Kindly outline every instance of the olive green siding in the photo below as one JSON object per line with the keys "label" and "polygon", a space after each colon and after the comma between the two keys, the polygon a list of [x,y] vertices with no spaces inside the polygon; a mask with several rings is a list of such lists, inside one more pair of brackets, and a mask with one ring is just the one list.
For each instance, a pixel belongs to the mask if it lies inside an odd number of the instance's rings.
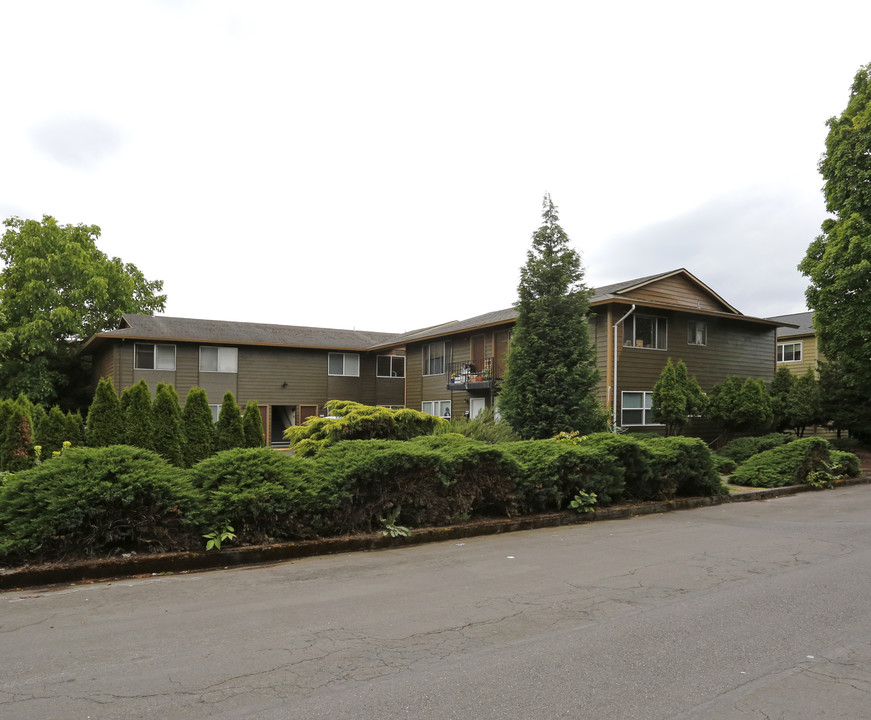
{"label": "olive green siding", "polygon": [[788,344],[801,343],[801,361],[789,361],[777,363],[777,367],[787,367],[791,373],[801,376],[805,374],[810,367],[816,371],[819,363],[824,359],[818,351],[817,340],[815,335],[804,335],[789,337],[783,336],[779,338],[777,344]]}

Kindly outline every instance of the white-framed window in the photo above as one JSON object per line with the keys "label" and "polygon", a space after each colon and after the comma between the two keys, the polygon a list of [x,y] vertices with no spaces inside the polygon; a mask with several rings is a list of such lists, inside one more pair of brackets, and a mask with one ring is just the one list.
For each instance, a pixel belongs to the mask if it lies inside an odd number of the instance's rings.
{"label": "white-framed window", "polygon": [[406,407],[403,405],[396,405],[382,404],[378,404],[380,405],[376,405],[376,407],[380,407],[388,409],[395,410],[403,409]]}
{"label": "white-framed window", "polygon": [[689,320],[687,328],[687,342],[689,345],[706,346],[707,342],[707,324],[705,321],[697,320]]}
{"label": "white-framed window", "polygon": [[445,374],[446,370],[447,358],[446,360],[447,347],[445,342],[435,342],[424,345],[422,349],[423,356],[422,373],[424,376]]}
{"label": "white-framed window", "polygon": [[622,391],[621,419],[621,426],[633,426],[656,425],[660,424],[654,422],[652,416],[652,391]]}
{"label": "white-framed window", "polygon": [[359,354],[353,353],[334,353],[332,352],[328,354],[328,374],[332,376],[348,376],[359,377],[360,361]]}
{"label": "white-framed window", "polygon": [[166,344],[142,343],[135,343],[134,348],[134,368],[138,370],[161,370],[174,371],[176,367],[176,345]]}
{"label": "white-framed window", "polygon": [[640,315],[633,315],[624,322],[624,346],[649,349],[667,350],[667,319],[663,317]]}
{"label": "white-framed window", "polygon": [[218,421],[222,405],[223,404],[208,404],[211,411],[212,415],[213,424],[216,424]]}
{"label": "white-framed window", "polygon": [[422,412],[439,417],[450,419],[451,415],[451,403],[448,399],[441,401],[423,401],[421,408]]}
{"label": "white-framed window", "polygon": [[802,360],[802,341],[797,342],[787,343],[779,343],[777,346],[777,362],[797,362]]}
{"label": "white-framed window", "polygon": [[211,372],[234,373],[238,373],[238,349],[234,347],[201,346],[199,350],[199,368],[200,372]]}
{"label": "white-framed window", "polygon": [[380,377],[405,378],[405,356],[400,356],[384,355],[376,357],[376,376]]}

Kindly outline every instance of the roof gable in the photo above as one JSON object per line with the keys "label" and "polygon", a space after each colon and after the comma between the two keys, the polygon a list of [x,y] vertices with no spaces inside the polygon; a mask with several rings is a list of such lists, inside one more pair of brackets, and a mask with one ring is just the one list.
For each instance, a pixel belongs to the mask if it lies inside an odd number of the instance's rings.
{"label": "roof gable", "polygon": [[711,312],[722,312],[738,315],[742,314],[711,289],[686,270],[682,268],[676,270],[598,288],[594,292],[592,303],[600,303],[619,298],[626,301],[680,308],[685,308]]}

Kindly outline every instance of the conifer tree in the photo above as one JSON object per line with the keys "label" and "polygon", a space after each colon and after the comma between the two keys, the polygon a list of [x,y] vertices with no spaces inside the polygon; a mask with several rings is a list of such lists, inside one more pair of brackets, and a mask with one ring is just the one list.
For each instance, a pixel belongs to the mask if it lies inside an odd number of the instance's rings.
{"label": "conifer tree", "polygon": [[16,472],[30,468],[35,464],[35,454],[31,426],[28,416],[26,406],[16,401],[12,404],[11,411],[8,415],[0,444],[0,469]]}
{"label": "conifer tree", "polygon": [[654,386],[652,400],[654,421],[666,424],[666,436],[678,435],[691,418],[700,413],[704,406],[704,394],[695,378],[690,376],[683,360],[679,360],[677,364],[672,364],[670,357]]}
{"label": "conifer tree", "polygon": [[184,445],[185,459],[185,466],[190,467],[213,454],[215,442],[215,426],[206,393],[201,387],[194,387],[189,392],[186,398],[183,411],[183,426],[185,441]]}
{"label": "conifer tree", "polygon": [[542,225],[532,236],[532,244],[521,272],[516,306],[518,315],[512,339],[507,370],[499,400],[499,408],[503,417],[523,439],[549,438],[563,431],[578,431],[586,433],[604,429],[603,414],[594,394],[598,376],[589,340],[587,319],[590,292],[583,282],[584,273],[579,254],[569,246],[569,238],[558,222],[558,212],[548,194],[543,199]]}
{"label": "conifer tree", "polygon": [[98,383],[92,403],[88,412],[85,437],[87,445],[91,447],[103,447],[111,445],[122,444],[124,440],[123,418],[121,411],[119,398],[112,382],[103,377]]}
{"label": "conifer tree", "polygon": [[774,431],[780,432],[792,426],[788,413],[787,401],[791,391],[795,383],[796,377],[787,367],[781,366],[776,371],[769,390],[773,416],[772,427]]}
{"label": "conifer tree", "polygon": [[85,446],[85,429],[83,417],[77,409],[76,411],[71,411],[66,413],[65,417],[67,428],[67,440],[74,446]]}
{"label": "conifer tree", "polygon": [[141,380],[137,383],[128,387],[122,392],[121,403],[124,418],[125,444],[146,449],[154,449],[153,432],[153,412],[151,392],[145,380]]}
{"label": "conifer tree", "polygon": [[152,438],[154,445],[154,450],[172,464],[180,467],[184,465],[183,444],[182,417],[181,409],[177,393],[172,385],[160,382],[156,388],[152,414]]}
{"label": "conifer tree", "polygon": [[68,430],[66,418],[59,406],[55,405],[44,416],[38,426],[35,441],[40,446],[43,459],[51,458],[54,452],[62,451],[64,441],[68,440]]}
{"label": "conifer tree", "polygon": [[793,429],[798,437],[803,437],[806,427],[821,423],[822,407],[819,383],[813,368],[808,368],[806,373],[796,379],[787,398],[787,413]]}
{"label": "conifer tree", "polygon": [[245,439],[240,409],[232,392],[228,392],[223,396],[220,414],[215,429],[216,433],[215,450],[220,451],[235,448],[244,447]]}
{"label": "conifer tree", "polygon": [[249,400],[246,405],[242,420],[246,447],[261,447],[265,446],[265,440],[262,423],[261,415],[257,401],[253,400]]}

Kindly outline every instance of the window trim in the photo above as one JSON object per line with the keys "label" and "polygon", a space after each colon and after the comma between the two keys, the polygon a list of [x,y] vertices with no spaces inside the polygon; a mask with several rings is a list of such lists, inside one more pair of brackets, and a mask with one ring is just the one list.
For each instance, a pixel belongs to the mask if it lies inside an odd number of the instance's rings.
{"label": "window trim", "polygon": [[[360,353],[328,352],[328,376],[343,377],[360,377]],[[342,356],[342,372],[340,373],[331,372],[331,358],[334,356]],[[356,358],[356,372],[347,372],[347,357],[352,357]]]}
{"label": "window trim", "polygon": [[[449,419],[452,417],[452,404],[451,400],[430,400],[430,401],[421,401],[421,412],[437,417]],[[438,404],[441,414],[437,414],[424,408],[428,405],[432,406]],[[447,405],[447,414],[445,414],[443,406]]]}
{"label": "window trim", "polygon": [[[406,366],[405,362],[406,358],[402,355],[376,355],[376,377],[383,378],[405,378],[405,370]],[[383,358],[388,358],[390,361],[390,374],[388,375],[379,374],[379,361]],[[397,375],[394,371],[394,359],[398,358],[402,359],[402,373]]]}
{"label": "window trim", "polygon": [[[652,315],[641,313],[634,314],[624,322],[623,339],[623,346],[637,349],[667,351],[668,347],[668,318],[664,316]],[[655,330],[656,336],[654,340],[654,346],[648,347],[638,344],[637,330],[636,323],[638,319],[649,320],[655,320]],[[627,342],[627,333],[631,326],[631,335]],[[662,345],[660,347],[660,337],[662,341]],[[662,330],[660,324],[663,323]]]}
{"label": "window trim", "polygon": [[[422,376],[426,377],[431,376],[445,375],[449,362],[448,355],[449,343],[446,341],[436,341],[427,343],[422,346]],[[436,345],[442,345],[442,355],[441,353],[442,367],[440,372],[427,372],[431,369],[432,359],[432,354],[428,352],[429,348]]]}
{"label": "window trim", "polygon": [[[687,328],[687,344],[691,346],[702,347],[706,347],[708,338],[707,321],[703,320],[694,320],[692,319],[688,321]],[[702,342],[697,342],[696,339],[698,335],[697,331],[699,326],[702,326],[703,338]]]}
{"label": "window trim", "polygon": [[[795,362],[801,362],[803,358],[803,341],[796,341],[777,343],[776,352],[776,362],[780,363]],[[793,359],[785,359],[785,348],[788,346],[793,347]],[[798,358],[795,357],[795,346],[798,346],[799,354]]]}
{"label": "window trim", "polygon": [[[200,345],[199,348],[199,372],[204,373],[215,373],[238,374],[238,347],[222,346]],[[213,349],[217,351],[216,358],[216,365],[217,369],[213,370],[203,368],[203,349],[209,350]],[[234,370],[220,370],[222,351],[233,351],[234,360],[233,364]]]}
{"label": "window trim", "polygon": [[[662,423],[658,423],[648,419],[652,415],[653,391],[634,390],[626,391],[621,391],[621,402],[620,411],[621,427],[663,427]],[[640,423],[628,422],[625,421],[625,413],[627,409],[625,404],[625,399],[626,395],[642,395],[642,403],[640,408],[627,408],[632,411],[641,411],[642,414]],[[648,397],[650,406],[648,407]]]}
{"label": "window trim", "polygon": [[[154,343],[136,342],[134,345],[134,370],[143,371],[152,371],[175,372],[177,363],[177,358],[176,345],[163,343]],[[138,348],[143,346],[150,346],[152,349],[152,359],[154,367],[148,368],[138,366],[139,355]],[[159,348],[172,348],[172,367],[157,367],[158,361],[158,348]]]}

